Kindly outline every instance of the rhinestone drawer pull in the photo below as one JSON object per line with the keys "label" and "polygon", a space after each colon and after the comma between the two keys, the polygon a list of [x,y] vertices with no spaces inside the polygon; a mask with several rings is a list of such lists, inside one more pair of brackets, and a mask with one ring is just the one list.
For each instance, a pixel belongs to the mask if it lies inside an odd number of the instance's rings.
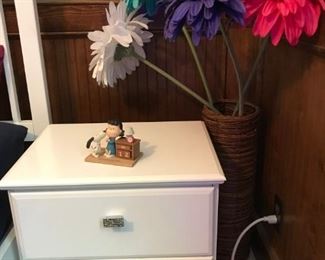
{"label": "rhinestone drawer pull", "polygon": [[123,227],[124,227],[124,217],[122,216],[108,216],[110,217],[103,218],[103,226],[106,228]]}

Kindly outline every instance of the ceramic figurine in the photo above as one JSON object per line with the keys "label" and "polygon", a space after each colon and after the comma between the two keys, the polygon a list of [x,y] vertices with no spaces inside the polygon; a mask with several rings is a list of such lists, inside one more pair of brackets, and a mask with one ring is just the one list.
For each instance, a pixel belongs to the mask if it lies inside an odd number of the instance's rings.
{"label": "ceramic figurine", "polygon": [[88,140],[86,145],[87,149],[91,149],[91,155],[97,158],[98,158],[101,153],[102,153],[102,149],[100,143],[102,139],[106,136],[106,133],[103,131],[96,136],[97,137],[92,137]]}
{"label": "ceramic figurine", "polygon": [[116,155],[116,139],[119,137],[123,137],[124,135],[123,125],[121,121],[117,120],[110,120],[108,123],[108,125],[105,131],[107,139],[107,144],[105,153],[105,157],[112,157]]}
{"label": "ceramic figurine", "polygon": [[132,143],[134,140],[134,131],[132,127],[128,127],[127,129],[126,127],[125,133],[125,137],[126,135],[127,142]]}
{"label": "ceramic figurine", "polygon": [[[107,128],[99,133],[97,136],[90,138],[87,142],[87,148],[91,149],[91,153],[85,159],[86,162],[98,163],[128,167],[133,167],[142,156],[143,154],[140,150],[140,144],[141,140],[134,137],[134,129],[128,125],[124,131],[122,122],[118,120],[109,120],[107,126]],[[104,147],[104,141],[106,141],[106,145]]]}

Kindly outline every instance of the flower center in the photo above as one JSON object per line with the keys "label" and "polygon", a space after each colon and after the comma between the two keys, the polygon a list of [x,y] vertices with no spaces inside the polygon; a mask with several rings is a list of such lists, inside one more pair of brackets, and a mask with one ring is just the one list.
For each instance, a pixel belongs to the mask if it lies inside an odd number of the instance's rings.
{"label": "flower center", "polygon": [[130,47],[125,47],[119,44],[118,44],[115,50],[114,59],[115,61],[119,61],[123,59],[121,58],[133,56],[134,50],[133,46],[130,45]]}
{"label": "flower center", "polygon": [[126,27],[126,23],[124,21],[118,20],[117,20],[114,25],[115,26],[120,26],[124,28]]}

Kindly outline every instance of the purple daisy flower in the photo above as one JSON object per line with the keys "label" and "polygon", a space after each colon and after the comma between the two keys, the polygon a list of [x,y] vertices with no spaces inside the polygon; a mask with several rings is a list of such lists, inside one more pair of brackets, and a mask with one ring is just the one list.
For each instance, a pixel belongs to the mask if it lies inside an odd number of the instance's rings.
{"label": "purple daisy flower", "polygon": [[201,36],[205,36],[209,39],[212,39],[218,31],[220,23],[220,18],[225,14],[243,26],[244,20],[245,8],[241,0],[166,0],[164,4],[167,4],[166,13],[166,17],[167,17],[164,30],[165,39],[175,40],[184,25],[186,24],[192,28],[192,40],[195,45],[199,44]]}

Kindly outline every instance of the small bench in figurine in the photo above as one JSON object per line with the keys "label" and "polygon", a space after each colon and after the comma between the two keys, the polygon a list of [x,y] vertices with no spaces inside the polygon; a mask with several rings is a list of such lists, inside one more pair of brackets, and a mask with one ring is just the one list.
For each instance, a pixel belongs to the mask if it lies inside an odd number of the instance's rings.
{"label": "small bench in figurine", "polygon": [[[86,147],[92,151],[85,159],[86,162],[100,163],[104,164],[108,164],[122,166],[133,167],[143,154],[140,151],[140,139],[134,138],[134,131],[132,127],[127,127],[125,131],[123,129],[123,125],[121,121],[117,120],[110,120],[105,130],[101,132],[95,137],[91,137],[87,142]],[[101,148],[101,143],[106,139],[106,146]]]}

